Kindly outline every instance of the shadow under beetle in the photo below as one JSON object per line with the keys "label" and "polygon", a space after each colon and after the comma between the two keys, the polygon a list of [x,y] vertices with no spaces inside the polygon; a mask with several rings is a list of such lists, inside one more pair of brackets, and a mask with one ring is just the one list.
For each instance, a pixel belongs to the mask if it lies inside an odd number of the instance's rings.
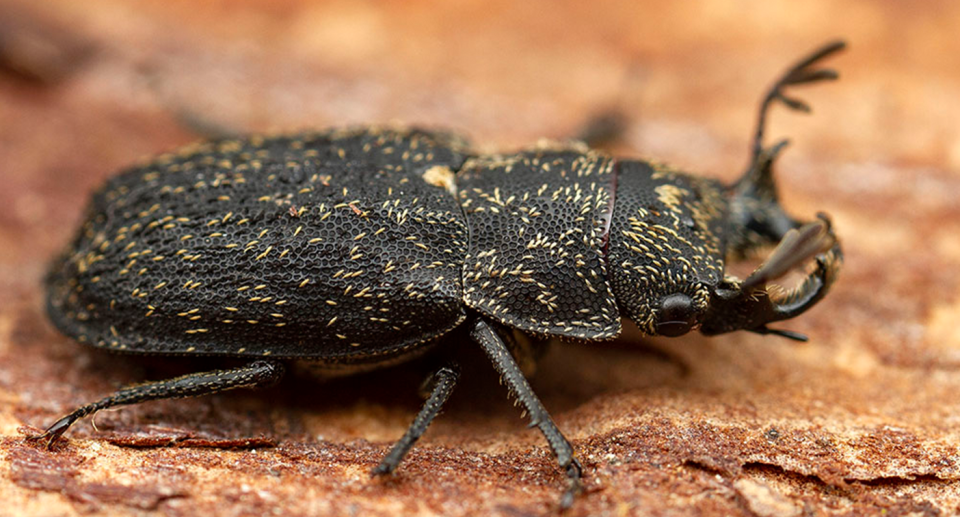
{"label": "shadow under beetle", "polygon": [[[763,146],[765,117],[776,100],[794,109],[809,110],[803,102],[784,95],[784,87],[837,78],[835,71],[812,66],[845,46],[836,41],[799,62],[776,82],[761,104],[749,168],[733,185],[691,176],[661,164],[637,160],[617,160],[578,143],[542,145],[513,154],[477,155],[456,135],[410,129],[364,128],[216,141],[189,146],[113,177],[94,196],[79,232],[46,279],[48,314],[59,330],[85,344],[124,353],[255,357],[243,367],[199,373],[130,387],[71,412],[37,437],[51,444],[78,419],[102,409],[149,400],[203,395],[234,388],[270,386],[281,378],[286,360],[306,361],[324,368],[368,369],[405,360],[444,342],[441,338],[462,325],[482,349],[549,444],[569,482],[560,504],[569,506],[580,489],[581,468],[570,445],[538,399],[518,365],[512,330],[538,336],[590,341],[613,339],[621,332],[621,316],[632,319],[646,335],[679,336],[696,329],[709,335],[741,330],[803,340],[802,335],[766,326],[803,313],[824,296],[837,275],[843,257],[826,215],[806,224],[787,215],[780,206],[771,166],[786,142]],[[391,474],[447,401],[457,381],[458,367],[447,363],[433,374],[427,401],[408,430],[372,473]],[[725,262],[776,243],[770,257],[745,280],[725,274]],[[769,288],[770,282],[812,260],[816,265],[795,288]]]}

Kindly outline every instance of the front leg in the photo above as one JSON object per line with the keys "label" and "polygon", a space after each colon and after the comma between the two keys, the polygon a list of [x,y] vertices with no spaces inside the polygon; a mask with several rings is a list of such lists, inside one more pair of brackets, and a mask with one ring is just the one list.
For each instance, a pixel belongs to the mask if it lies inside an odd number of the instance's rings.
{"label": "front leg", "polygon": [[581,491],[581,466],[574,456],[573,448],[558,428],[536,395],[504,342],[495,330],[481,318],[477,318],[470,330],[471,337],[479,343],[510,390],[524,407],[531,420],[530,426],[539,428],[546,439],[558,462],[567,474],[568,486],[561,500],[561,508],[571,507],[575,496]]}
{"label": "front leg", "polygon": [[749,256],[756,248],[778,243],[789,230],[803,226],[804,222],[795,219],[785,212],[779,201],[777,187],[773,174],[773,164],[788,142],[783,140],[768,146],[764,144],[767,116],[772,104],[781,103],[794,110],[810,112],[809,106],[801,100],[786,95],[785,90],[792,87],[836,79],[838,75],[835,70],[815,67],[824,59],[844,49],[845,45],[841,40],[823,46],[787,70],[774,84],[761,102],[756,129],[753,139],[750,164],[742,177],[728,189],[730,204],[731,237],[728,246],[734,256]]}

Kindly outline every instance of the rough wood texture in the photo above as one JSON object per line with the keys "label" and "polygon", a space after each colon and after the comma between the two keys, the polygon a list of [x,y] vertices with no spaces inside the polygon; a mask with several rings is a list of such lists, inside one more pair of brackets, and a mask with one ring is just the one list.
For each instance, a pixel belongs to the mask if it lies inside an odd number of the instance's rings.
{"label": "rough wood texture", "polygon": [[459,128],[484,145],[513,147],[573,134],[590,116],[616,107],[630,120],[620,152],[640,153],[729,180],[745,165],[755,106],[764,87],[792,60],[832,37],[846,37],[852,48],[833,62],[844,73],[841,82],[802,92],[816,112],[811,118],[776,111],[770,134],[794,139],[778,168],[786,204],[796,214],[831,213],[846,250],[846,267],[832,297],[788,327],[813,338],[803,346],[749,334],[643,340],[629,333],[615,346],[555,346],[542,364],[534,386],[580,453],[588,489],[569,515],[753,515],[952,514],[960,511],[960,181],[960,4],[947,0],[919,3],[891,1],[583,2],[402,2],[210,1],[51,0],[41,4],[25,0],[0,2],[0,490],[2,515],[241,515],[554,514],[563,479],[537,432],[525,428],[486,366],[467,373],[450,406],[392,480],[369,480],[367,473],[419,408],[417,373],[404,370],[321,384],[297,378],[269,391],[151,404],[108,412],[71,430],[69,442],[51,452],[24,443],[24,433],[122,384],[197,367],[107,356],[80,347],[54,332],[41,311],[39,283],[47,261],[69,238],[89,191],[113,171],[139,158],[195,139],[187,124],[253,130],[399,120]]}

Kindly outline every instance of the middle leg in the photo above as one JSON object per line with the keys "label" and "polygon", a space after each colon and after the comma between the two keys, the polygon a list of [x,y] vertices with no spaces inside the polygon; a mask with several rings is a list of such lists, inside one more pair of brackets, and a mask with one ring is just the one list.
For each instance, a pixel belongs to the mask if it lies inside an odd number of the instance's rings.
{"label": "middle leg", "polygon": [[397,468],[403,459],[437,416],[454,389],[459,376],[459,367],[455,364],[451,363],[436,371],[428,381],[428,385],[432,385],[429,396],[418,414],[404,435],[393,447],[383,459],[380,464],[371,471],[372,476],[391,474]]}

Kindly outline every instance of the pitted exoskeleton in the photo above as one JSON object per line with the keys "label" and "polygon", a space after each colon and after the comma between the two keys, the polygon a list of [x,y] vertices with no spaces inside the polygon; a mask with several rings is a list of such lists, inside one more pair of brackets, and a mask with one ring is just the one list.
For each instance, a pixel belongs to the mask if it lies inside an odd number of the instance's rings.
{"label": "pitted exoskeleton", "polygon": [[[286,360],[345,372],[385,366],[431,351],[439,360],[429,386],[430,396],[412,425],[373,473],[392,473],[450,396],[460,373],[445,344],[467,336],[480,346],[546,439],[570,481],[562,502],[568,506],[579,489],[581,469],[570,446],[534,393],[515,356],[530,346],[524,335],[598,341],[617,337],[624,316],[649,335],[678,336],[697,329],[707,335],[742,330],[802,339],[797,333],[769,328],[769,324],[801,314],[820,300],[834,282],[842,259],[839,246],[826,215],[804,224],[781,210],[771,168],[784,143],[763,146],[766,111],[775,100],[799,110],[806,105],[783,94],[785,87],[837,77],[833,71],[812,69],[815,62],[843,48],[835,42],[798,64],[776,83],[761,105],[751,162],[744,176],[732,185],[692,176],[656,162],[616,159],[581,144],[546,144],[504,155],[477,154],[455,135],[411,129],[371,127],[216,141],[193,145],[112,177],[93,198],[80,230],[47,277],[47,308],[52,321],[64,334],[96,347],[126,353],[245,357],[253,360],[245,366],[134,386],[78,409],[53,424],[41,437],[52,443],[78,419],[102,409],[154,399],[195,396],[236,388],[265,386],[281,378]],[[727,274],[726,263],[775,244],[775,249],[754,273],[742,280]],[[793,289],[776,288],[771,282],[812,262],[815,268]]]}

